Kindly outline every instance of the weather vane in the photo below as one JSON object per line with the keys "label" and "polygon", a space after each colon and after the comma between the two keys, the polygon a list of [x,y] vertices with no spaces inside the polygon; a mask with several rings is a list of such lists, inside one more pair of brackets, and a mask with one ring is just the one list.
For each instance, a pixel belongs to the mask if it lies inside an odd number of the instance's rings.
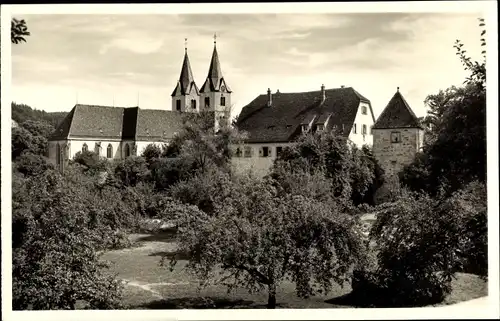
{"label": "weather vane", "polygon": [[216,33],[214,33],[214,44],[216,44],[216,37],[217,39]]}
{"label": "weather vane", "polygon": [[187,51],[187,38],[185,38],[185,51]]}

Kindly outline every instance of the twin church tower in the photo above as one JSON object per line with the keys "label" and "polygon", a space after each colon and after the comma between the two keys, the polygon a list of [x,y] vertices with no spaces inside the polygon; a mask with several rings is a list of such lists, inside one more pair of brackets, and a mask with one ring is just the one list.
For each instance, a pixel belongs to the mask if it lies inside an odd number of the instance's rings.
{"label": "twin church tower", "polygon": [[195,83],[187,51],[187,45],[185,48],[185,54],[179,79],[175,88],[171,95],[172,97],[172,110],[175,111],[197,113],[201,111],[208,111],[215,112],[215,116],[218,123],[228,121],[230,116],[229,114],[231,103],[231,91],[226,82],[222,74],[216,46],[216,35],[214,35],[214,47],[210,65],[207,77],[201,89]]}

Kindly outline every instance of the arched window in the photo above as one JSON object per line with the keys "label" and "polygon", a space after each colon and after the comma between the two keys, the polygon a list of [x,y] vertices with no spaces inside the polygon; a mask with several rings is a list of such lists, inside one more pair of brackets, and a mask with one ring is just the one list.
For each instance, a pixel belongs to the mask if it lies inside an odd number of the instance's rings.
{"label": "arched window", "polygon": [[205,97],[205,108],[209,108],[210,106],[210,99],[209,97]]}
{"label": "arched window", "polygon": [[82,147],[82,152],[87,152],[88,150],[88,146],[85,142]]}
{"label": "arched window", "polygon": [[196,107],[196,100],[194,99],[191,100],[191,105],[192,109],[196,109],[197,105]]}
{"label": "arched window", "polygon": [[107,158],[113,158],[113,148],[111,144],[108,144],[107,151]]}
{"label": "arched window", "polygon": [[125,157],[129,157],[130,155],[130,148],[128,144],[125,144]]}
{"label": "arched window", "polygon": [[61,162],[61,149],[59,143],[57,143],[56,148],[56,163],[58,166]]}

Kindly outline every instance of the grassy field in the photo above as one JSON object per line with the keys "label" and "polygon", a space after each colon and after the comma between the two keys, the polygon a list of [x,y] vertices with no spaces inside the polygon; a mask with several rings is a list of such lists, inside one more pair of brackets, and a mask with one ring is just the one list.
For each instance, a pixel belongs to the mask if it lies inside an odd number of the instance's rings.
{"label": "grassy field", "polygon": [[[162,256],[175,253],[175,241],[169,233],[155,235],[131,235],[132,239],[137,243],[137,247],[121,250],[111,251],[104,254],[103,259],[112,262],[110,273],[117,273],[119,278],[128,281],[125,291],[124,303],[128,308],[139,309],[162,309],[233,308],[265,308],[267,301],[267,296],[266,292],[250,294],[241,288],[228,294],[226,288],[222,286],[210,286],[201,290],[198,287],[198,280],[185,269],[186,261],[180,260],[172,273],[167,267],[161,267],[159,263]],[[296,298],[294,285],[285,281],[278,289],[277,298],[278,308],[342,308],[351,307],[337,302],[340,300],[331,300],[350,293],[350,287],[347,283],[343,288],[337,287],[327,295],[314,297],[307,299]],[[461,274],[453,284],[453,291],[442,304],[450,304],[487,295],[487,284],[474,275]]]}

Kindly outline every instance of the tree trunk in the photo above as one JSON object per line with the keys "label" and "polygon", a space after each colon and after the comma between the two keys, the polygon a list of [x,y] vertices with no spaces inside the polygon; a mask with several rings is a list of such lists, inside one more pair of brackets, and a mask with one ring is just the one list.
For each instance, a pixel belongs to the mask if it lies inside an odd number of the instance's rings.
{"label": "tree trunk", "polygon": [[268,301],[267,308],[270,309],[275,309],[276,307],[276,285],[274,284],[270,284],[268,287]]}

